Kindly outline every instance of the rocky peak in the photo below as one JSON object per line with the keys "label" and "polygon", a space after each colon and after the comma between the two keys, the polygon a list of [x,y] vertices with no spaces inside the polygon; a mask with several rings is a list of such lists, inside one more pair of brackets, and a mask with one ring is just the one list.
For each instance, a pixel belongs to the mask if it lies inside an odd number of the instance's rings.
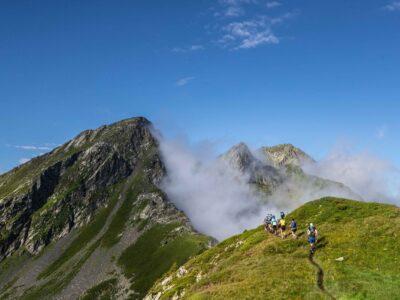
{"label": "rocky peak", "polygon": [[52,241],[61,237],[73,229],[82,225],[93,216],[96,210],[106,204],[107,197],[96,197],[98,191],[112,186],[128,178],[149,153],[155,153],[151,156],[154,163],[149,174],[151,183],[156,183],[161,179],[164,169],[158,156],[156,139],[151,135],[150,122],[143,117],[128,119],[95,129],[82,132],[70,141],[48,153],[33,159],[27,163],[14,169],[0,177],[0,260],[10,255],[23,246],[33,255]]}
{"label": "rocky peak", "polygon": [[224,154],[220,157],[235,169],[240,171],[243,172],[248,169],[255,160],[255,158],[246,144],[242,142],[234,146]]}
{"label": "rocky peak", "polygon": [[305,162],[314,162],[313,158],[300,149],[296,147],[291,144],[281,144],[276,146],[268,147],[261,147],[260,151],[268,162],[270,162],[273,166],[277,167],[281,167],[290,165],[299,166]]}
{"label": "rocky peak", "polygon": [[248,180],[250,184],[262,184],[267,186],[271,189],[279,184],[282,180],[281,174],[279,172],[275,167],[266,164],[259,159],[254,156],[248,147],[245,143],[239,143],[233,147],[221,156],[222,160],[226,162],[230,166],[244,174],[248,176]]}

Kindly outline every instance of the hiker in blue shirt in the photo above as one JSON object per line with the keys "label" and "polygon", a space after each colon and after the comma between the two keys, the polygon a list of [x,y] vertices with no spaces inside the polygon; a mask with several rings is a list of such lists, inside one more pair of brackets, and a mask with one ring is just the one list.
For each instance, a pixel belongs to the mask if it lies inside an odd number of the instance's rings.
{"label": "hiker in blue shirt", "polygon": [[316,245],[318,234],[318,232],[315,226],[311,223],[310,224],[307,230],[308,240],[309,243],[311,248],[310,247],[310,252],[312,256],[314,254],[316,249]]}
{"label": "hiker in blue shirt", "polygon": [[292,218],[291,225],[291,230],[293,238],[296,239],[297,237],[296,233],[297,231],[297,224],[295,220],[293,219]]}

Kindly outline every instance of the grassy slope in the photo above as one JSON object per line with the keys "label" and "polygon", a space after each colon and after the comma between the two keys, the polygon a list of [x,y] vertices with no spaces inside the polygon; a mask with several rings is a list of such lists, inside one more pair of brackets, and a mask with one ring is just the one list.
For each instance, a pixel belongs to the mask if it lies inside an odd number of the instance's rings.
{"label": "grassy slope", "polygon": [[[157,224],[150,229],[141,236],[136,243],[127,248],[119,258],[117,262],[122,269],[126,276],[132,283],[130,289],[135,292],[130,295],[130,299],[142,299],[144,295],[153,284],[158,279],[173,266],[181,265],[191,257],[204,250],[209,238],[192,232],[188,232],[183,234],[177,234],[174,229],[179,228],[179,224]],[[116,278],[111,278],[100,283],[88,290],[81,298],[81,300],[96,299],[117,299],[116,295],[119,291],[118,282]]]}
{"label": "grassy slope", "polygon": [[[398,238],[400,230],[400,209],[393,206],[374,203],[366,203],[340,199],[326,198],[305,204],[289,215],[297,220],[300,228],[305,229],[307,223],[314,222],[320,233],[320,243],[315,259],[325,271],[325,288],[338,299],[377,299],[381,298],[394,299],[400,295],[400,255],[400,242]],[[173,278],[163,286],[160,281],[151,289],[154,295],[161,291],[163,295],[162,299],[168,299],[185,291],[185,298],[194,299],[272,299],[324,299],[325,295],[316,287],[316,271],[308,261],[308,248],[304,230],[300,230],[300,237],[297,241],[290,238],[283,240],[266,233],[260,227],[229,239],[189,261],[185,266],[189,273],[179,279],[175,270],[171,270],[169,274]],[[344,262],[339,262],[334,259],[344,256]]]}
{"label": "grassy slope", "polygon": [[191,256],[195,255],[204,250],[209,238],[202,235],[195,234],[191,232],[178,235],[175,229],[179,228],[179,224],[157,224],[142,235],[137,242],[126,249],[117,262],[122,268],[125,274],[129,278],[133,278],[133,283],[131,288],[142,297],[154,283],[158,279],[174,265],[181,265],[188,260]]}

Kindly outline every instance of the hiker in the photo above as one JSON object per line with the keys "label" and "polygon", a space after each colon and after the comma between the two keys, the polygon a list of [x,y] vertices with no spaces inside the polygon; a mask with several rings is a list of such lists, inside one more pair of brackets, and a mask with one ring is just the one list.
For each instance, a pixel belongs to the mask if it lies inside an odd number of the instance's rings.
{"label": "hiker", "polygon": [[281,219],[285,219],[285,214],[283,211],[281,213],[280,211],[280,215]]}
{"label": "hiker", "polygon": [[286,238],[285,237],[285,235],[286,223],[284,218],[281,218],[279,221],[280,234],[282,239]]}
{"label": "hiker", "polygon": [[272,233],[278,234],[277,233],[277,226],[278,224],[276,219],[275,216],[272,216],[271,222],[272,228]]}
{"label": "hiker", "polygon": [[297,237],[296,233],[297,231],[297,224],[295,220],[293,219],[292,218],[291,225],[291,232],[294,239],[298,238]]}
{"label": "hiker", "polygon": [[308,240],[308,241],[310,244],[310,253],[313,254],[314,254],[316,249],[316,245],[318,234],[318,232],[316,228],[313,224],[314,223],[310,223],[310,224],[307,230]]}
{"label": "hiker", "polygon": [[271,222],[272,216],[271,214],[267,214],[266,218],[264,220],[264,225],[265,231],[267,231],[271,232]]}

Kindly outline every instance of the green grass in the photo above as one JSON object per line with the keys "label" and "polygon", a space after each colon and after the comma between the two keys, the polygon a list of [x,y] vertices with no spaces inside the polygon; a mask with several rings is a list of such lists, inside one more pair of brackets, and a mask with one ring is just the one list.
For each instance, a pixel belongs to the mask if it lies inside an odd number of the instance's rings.
{"label": "green grass", "polygon": [[174,265],[181,265],[190,257],[202,251],[208,241],[207,237],[190,233],[177,234],[174,230],[180,224],[157,224],[143,234],[136,243],[126,249],[118,260],[118,262],[127,277],[133,279],[133,284],[131,288],[138,293],[138,298],[141,298],[159,277]]}
{"label": "green grass", "polygon": [[148,184],[143,177],[139,173],[134,179],[126,194],[124,201],[115,214],[111,222],[109,227],[103,236],[102,242],[102,246],[108,248],[116,244],[120,239],[122,233],[131,215],[132,209],[136,201],[138,196]]}
{"label": "green grass", "polygon": [[38,279],[47,277],[52,274],[57,270],[69,260],[77,253],[100,232],[104,225],[109,215],[115,206],[118,200],[119,195],[121,190],[122,184],[118,184],[114,186],[114,191],[109,201],[108,206],[103,208],[99,210],[92,221],[88,224],[79,230],[79,234],[78,235],[69,246],[59,257],[56,261],[55,261],[41,273],[39,274]]}
{"label": "green grass", "polygon": [[[284,240],[270,234],[265,233],[262,226],[226,240],[187,262],[184,267],[190,272],[185,276],[178,278],[174,270],[167,274],[173,278],[168,284],[173,287],[165,292],[160,284],[161,278],[153,287],[151,293],[163,292],[162,299],[169,299],[185,290],[185,299],[325,299],[325,295],[316,287],[316,271],[307,260],[309,248],[304,231],[310,221],[317,225],[320,235],[318,248],[315,258],[325,271],[325,288],[338,299],[397,299],[400,294],[400,242],[399,238],[400,226],[400,209],[390,205],[360,202],[333,198],[324,198],[304,205],[288,215],[288,222],[292,216],[297,220],[301,237],[295,240],[290,237]],[[339,257],[345,257],[343,262],[335,261]],[[200,281],[195,279],[200,273],[202,277]]]}
{"label": "green grass", "polygon": [[80,299],[81,300],[89,300],[102,299],[106,300],[111,299],[115,299],[115,294],[118,292],[117,287],[117,283],[118,283],[116,278],[113,278],[106,280],[88,290]]}
{"label": "green grass", "polygon": [[[390,205],[334,199],[325,199],[321,201],[312,202],[297,210],[292,214],[297,218],[305,220],[305,224],[312,221],[319,224],[318,230],[324,234],[324,239],[321,243],[323,247],[318,253],[318,259],[327,271],[325,285],[332,293],[344,299],[375,299],[382,298],[395,299],[400,293],[400,275],[398,271],[400,266],[400,243],[399,239],[400,225],[400,209]],[[341,263],[336,262],[334,258],[344,257],[345,261]]]}

